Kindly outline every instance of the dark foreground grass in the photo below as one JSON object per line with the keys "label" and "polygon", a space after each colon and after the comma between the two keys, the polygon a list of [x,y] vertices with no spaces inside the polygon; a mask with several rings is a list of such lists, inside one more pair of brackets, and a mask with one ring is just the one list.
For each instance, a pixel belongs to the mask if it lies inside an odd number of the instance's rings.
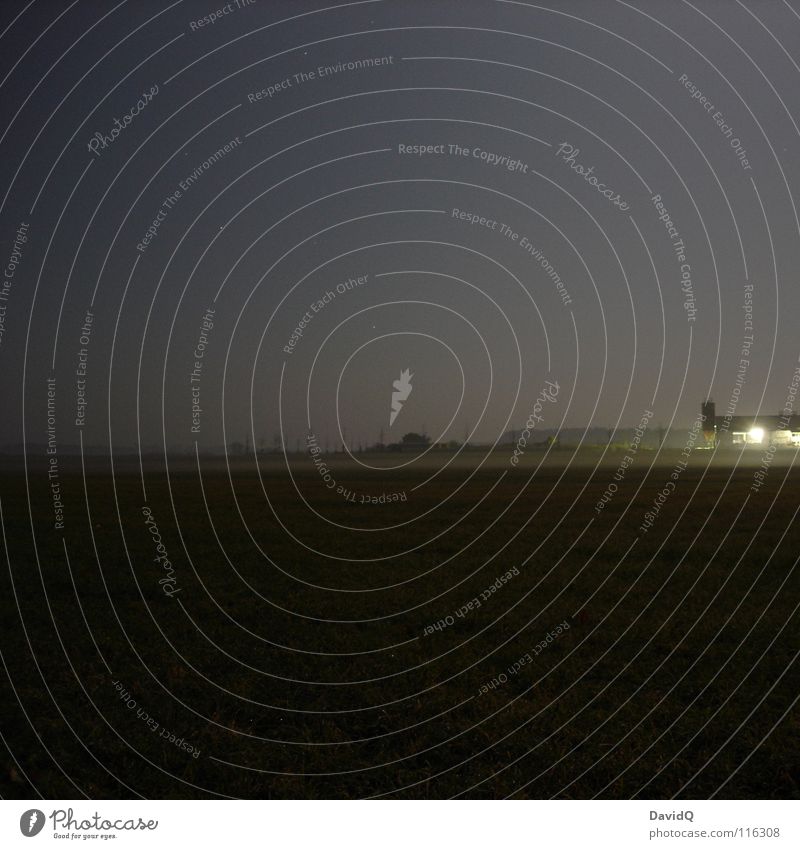
{"label": "dark foreground grass", "polygon": [[[650,457],[641,456],[600,513],[594,508],[612,480],[621,457],[563,453],[546,459],[532,454],[518,470],[498,455],[479,468],[471,456],[442,469],[446,455],[389,475],[328,458],[335,484],[357,495],[354,503],[326,486],[307,458],[293,460],[291,479],[281,458],[262,458],[259,470],[242,460],[229,472],[220,461],[185,459],[145,464],[146,496],[136,461],[93,461],[83,473],[79,459],[61,463],[66,529],[55,531],[47,481],[38,462],[29,462],[30,506],[22,466],[9,461],[1,491],[8,564],[2,577],[3,657],[2,729],[7,753],[0,789],[5,797],[97,797],[359,797],[387,794],[400,797],[708,797],[796,798],[800,789],[798,631],[800,473],[778,455],[760,492],[750,490],[759,458],[694,456],[646,533],[639,526],[679,459],[669,455],[645,476]],[[141,509],[148,505],[173,568],[160,564]],[[407,501],[360,504],[361,494],[405,493]],[[483,593],[485,601],[459,618],[455,612]],[[454,623],[431,632],[431,625],[450,616]]]}

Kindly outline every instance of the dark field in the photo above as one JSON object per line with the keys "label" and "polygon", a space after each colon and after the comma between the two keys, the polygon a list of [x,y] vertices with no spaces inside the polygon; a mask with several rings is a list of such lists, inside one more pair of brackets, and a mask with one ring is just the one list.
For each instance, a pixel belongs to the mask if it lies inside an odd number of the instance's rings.
{"label": "dark field", "polygon": [[[4,797],[363,797],[567,797],[796,798],[800,795],[798,572],[800,477],[794,453],[776,454],[760,492],[750,491],[762,454],[718,456],[696,451],[646,533],[639,525],[680,458],[641,453],[599,515],[594,509],[617,470],[622,454],[554,452],[547,459],[531,450],[517,470],[500,451],[481,466],[477,452],[444,468],[448,453],[385,475],[327,456],[335,484],[357,494],[355,503],[327,488],[308,456],[292,459],[293,482],[280,456],[238,462],[230,470],[217,458],[192,458],[145,463],[146,501],[136,458],[116,460],[113,477],[107,460],[70,458],[60,461],[65,530],[57,530],[42,458],[29,461],[30,509],[21,460],[7,460],[0,490],[9,569],[3,569],[4,680],[1,725],[8,750],[1,785]],[[148,505],[172,567],[160,563],[141,508]],[[405,491],[407,501],[363,505],[358,498]],[[407,456],[361,455],[375,465],[406,462]],[[455,613],[483,594],[484,600],[460,617]]]}

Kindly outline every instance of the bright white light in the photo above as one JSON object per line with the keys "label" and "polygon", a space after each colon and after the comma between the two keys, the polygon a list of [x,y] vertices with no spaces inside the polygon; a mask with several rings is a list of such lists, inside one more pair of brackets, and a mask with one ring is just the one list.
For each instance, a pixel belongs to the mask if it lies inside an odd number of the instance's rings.
{"label": "bright white light", "polygon": [[748,436],[748,441],[756,443],[761,443],[763,439],[764,435],[764,429],[756,427],[750,430]]}

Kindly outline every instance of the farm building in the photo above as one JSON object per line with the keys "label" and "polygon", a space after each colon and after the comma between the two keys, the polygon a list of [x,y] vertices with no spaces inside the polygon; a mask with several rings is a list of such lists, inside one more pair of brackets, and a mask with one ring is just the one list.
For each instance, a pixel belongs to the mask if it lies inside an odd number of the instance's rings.
{"label": "farm building", "polygon": [[704,417],[703,430],[707,446],[767,446],[771,444],[780,447],[800,447],[800,415],[737,415],[717,416],[714,402],[710,399],[701,404],[701,412]]}

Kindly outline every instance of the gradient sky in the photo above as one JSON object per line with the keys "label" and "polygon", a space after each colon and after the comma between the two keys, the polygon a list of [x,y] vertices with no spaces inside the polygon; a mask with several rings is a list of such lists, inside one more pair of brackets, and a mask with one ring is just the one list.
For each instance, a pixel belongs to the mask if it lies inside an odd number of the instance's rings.
{"label": "gradient sky", "polygon": [[[46,440],[46,378],[56,377],[57,440],[74,444],[80,348],[87,347],[85,444],[211,446],[246,438],[271,442],[280,429],[291,448],[308,429],[335,444],[341,427],[356,444],[424,428],[431,437],[490,440],[524,423],[546,379],[562,387],[544,426],[632,426],[650,408],[655,420],[686,428],[709,392],[724,409],[735,387],[744,336],[745,285],[753,284],[753,342],[737,412],[780,411],[800,352],[797,212],[800,94],[792,83],[800,24],[798,3],[678,2],[367,2],[339,4],[257,1],[199,29],[190,24],[215,10],[211,3],[3,3],[0,18],[15,48],[0,55],[4,111],[0,251],[6,268],[21,221],[30,225],[7,299],[0,355],[8,413],[1,421],[0,444]],[[136,249],[169,195],[213,153],[237,136],[241,143],[200,175],[166,213],[146,251]],[[651,198],[660,195],[685,246],[696,314],[690,322],[673,242]],[[215,309],[199,380],[200,433],[192,432],[191,374],[204,314]],[[96,133],[105,134],[155,85],[159,92],[98,156],[86,147]],[[580,150],[575,159],[629,204],[623,212],[557,155],[562,143]],[[390,430],[391,384],[406,367],[413,372],[413,392]],[[391,63],[297,81],[318,66],[391,56]],[[331,290],[336,296],[314,314],[290,355],[283,350],[309,306]],[[539,261],[521,246],[524,237],[539,250],[567,287],[567,305]],[[445,154],[401,155],[399,145],[444,145]],[[521,162],[514,172],[472,154],[478,149]],[[454,218],[455,208],[499,223],[494,229]],[[94,314],[90,344],[79,342],[87,310]],[[681,81],[682,74],[713,104],[707,110]],[[366,275],[367,281],[338,295],[336,284]],[[247,97],[289,79],[272,97]],[[746,168],[720,121],[746,152]],[[501,221],[519,236],[516,242],[499,231]]]}

